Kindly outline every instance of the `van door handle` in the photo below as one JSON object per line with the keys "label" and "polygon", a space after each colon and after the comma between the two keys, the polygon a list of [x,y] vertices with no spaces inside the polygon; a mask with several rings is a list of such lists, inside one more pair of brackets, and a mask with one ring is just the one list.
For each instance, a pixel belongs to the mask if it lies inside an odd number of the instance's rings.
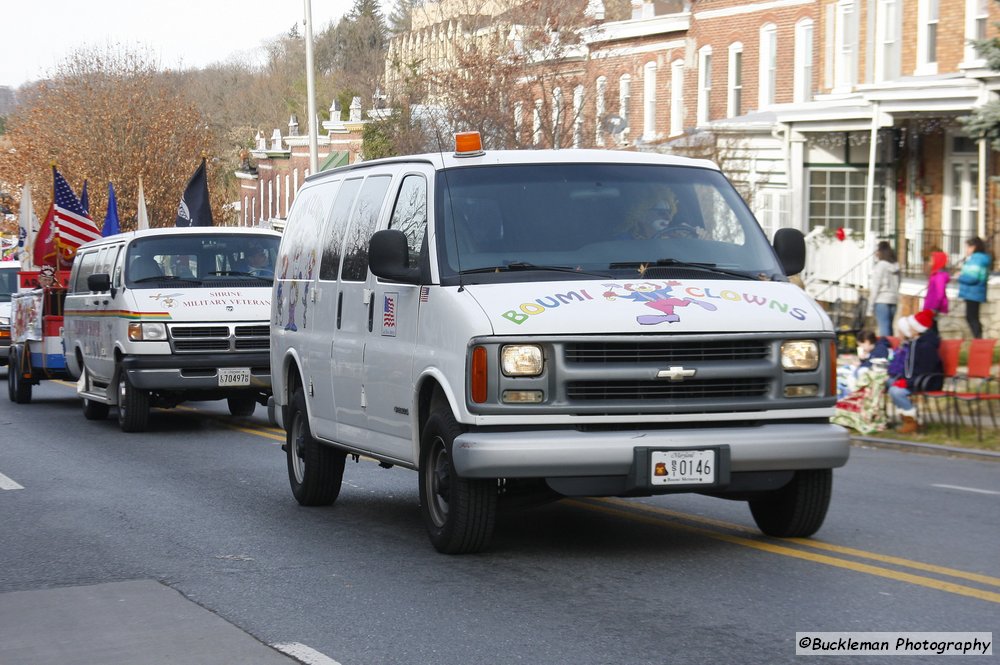
{"label": "van door handle", "polygon": [[336,320],[336,328],[339,330],[341,327],[342,315],[343,291],[340,291],[338,295],[337,305]]}
{"label": "van door handle", "polygon": [[375,298],[370,298],[368,305],[368,331],[372,332],[373,330],[374,302]]}

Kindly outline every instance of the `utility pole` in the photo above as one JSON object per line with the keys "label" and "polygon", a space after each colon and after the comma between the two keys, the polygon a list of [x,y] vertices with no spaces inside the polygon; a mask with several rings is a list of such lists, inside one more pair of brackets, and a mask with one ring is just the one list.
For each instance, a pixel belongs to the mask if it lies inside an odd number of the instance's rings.
{"label": "utility pole", "polygon": [[315,73],[313,46],[313,28],[311,12],[311,0],[304,0],[306,52],[307,98],[309,142],[310,173],[315,174],[318,170],[318,131],[317,114],[315,98]]}

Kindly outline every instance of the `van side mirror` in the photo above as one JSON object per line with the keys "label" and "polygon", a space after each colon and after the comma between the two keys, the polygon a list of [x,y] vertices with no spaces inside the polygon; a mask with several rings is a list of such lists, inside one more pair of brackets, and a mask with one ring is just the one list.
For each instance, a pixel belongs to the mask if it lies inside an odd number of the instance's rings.
{"label": "van side mirror", "polygon": [[105,273],[97,273],[87,276],[87,285],[89,290],[93,292],[104,292],[110,290],[111,282],[110,274]]}
{"label": "van side mirror", "polygon": [[773,246],[780,261],[786,276],[796,275],[803,270],[805,263],[806,249],[804,237],[800,230],[789,228],[781,228],[774,233]]}
{"label": "van side mirror", "polygon": [[376,232],[372,237],[369,243],[368,261],[370,270],[378,277],[393,281],[416,284],[420,281],[420,268],[409,268],[409,250],[407,238],[404,233],[396,229],[389,229]]}

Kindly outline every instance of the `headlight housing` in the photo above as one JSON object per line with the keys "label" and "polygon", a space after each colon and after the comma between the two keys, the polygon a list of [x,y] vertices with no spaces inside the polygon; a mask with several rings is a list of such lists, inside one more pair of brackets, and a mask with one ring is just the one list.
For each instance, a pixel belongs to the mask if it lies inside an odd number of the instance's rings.
{"label": "headlight housing", "polygon": [[504,345],[501,350],[501,368],[505,376],[538,376],[542,373],[544,366],[544,361],[541,347],[537,345]]}
{"label": "headlight housing", "polygon": [[130,341],[167,341],[167,331],[164,323],[154,322],[130,322],[128,325],[128,337]]}
{"label": "headlight housing", "polygon": [[820,356],[818,343],[813,340],[796,340],[784,342],[781,346],[781,360],[782,368],[787,371],[812,371],[818,368]]}

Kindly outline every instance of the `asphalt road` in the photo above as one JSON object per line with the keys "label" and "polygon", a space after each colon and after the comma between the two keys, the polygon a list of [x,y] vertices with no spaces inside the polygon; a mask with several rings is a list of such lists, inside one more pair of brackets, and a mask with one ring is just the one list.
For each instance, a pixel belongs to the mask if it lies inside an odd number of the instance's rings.
{"label": "asphalt road", "polygon": [[[856,447],[847,466],[835,472],[833,504],[824,526],[814,539],[783,541],[758,534],[745,504],[689,495],[633,500],[568,500],[501,518],[489,553],[455,557],[440,555],[429,544],[419,517],[416,475],[411,471],[349,460],[342,494],[333,508],[301,508],[290,495],[281,444],[283,433],[268,427],[263,407],[249,420],[229,418],[224,403],[193,403],[173,411],[155,411],[148,434],[123,434],[114,420],[87,422],[69,384],[49,382],[36,387],[33,403],[19,406],[0,397],[0,642],[1,665],[41,664],[45,633],[74,629],[98,642],[109,638],[84,620],[101,618],[101,599],[135,592],[137,613],[165,608],[156,590],[176,591],[189,609],[147,618],[145,637],[133,635],[131,662],[271,663],[285,660],[268,645],[294,645],[305,662],[342,664],[599,663],[769,663],[794,661],[796,631],[990,631],[1000,636],[1000,463]],[[197,612],[222,625],[213,656],[161,659],[149,635],[207,624]],[[43,617],[58,604],[62,625],[20,621],[29,606]],[[89,593],[75,624],[69,608],[75,588]],[[242,635],[261,647],[260,661],[241,654]],[[200,648],[200,639],[178,631],[179,650]],[[79,663],[112,663],[112,659],[90,660],[78,642]]]}

